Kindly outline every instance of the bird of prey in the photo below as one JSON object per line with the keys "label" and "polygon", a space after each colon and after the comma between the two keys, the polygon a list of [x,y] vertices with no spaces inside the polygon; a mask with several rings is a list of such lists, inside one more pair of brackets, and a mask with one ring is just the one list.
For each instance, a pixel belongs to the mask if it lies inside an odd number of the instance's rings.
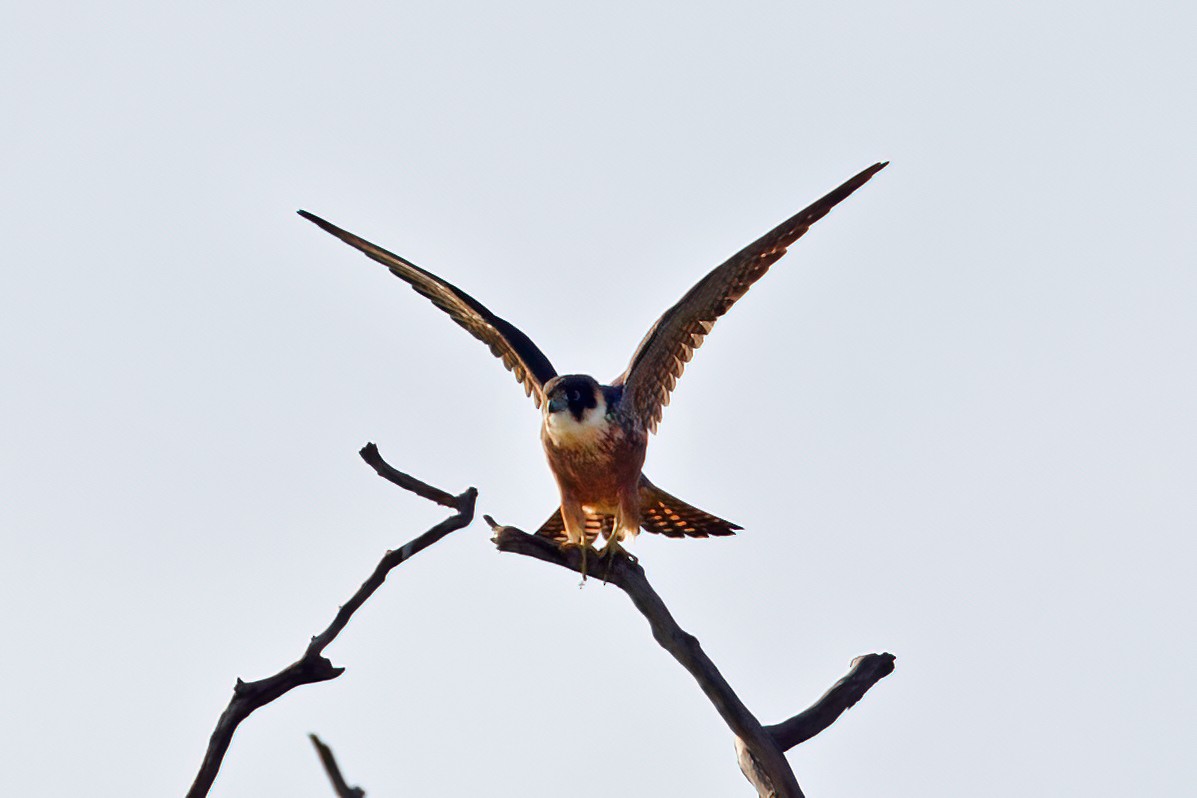
{"label": "bird of prey", "polygon": [[386,267],[487,346],[514,375],[542,413],[541,440],[561,495],[560,506],[538,531],[564,544],[582,546],[583,553],[600,535],[606,539],[605,552],[622,552],[620,541],[636,535],[641,528],[671,537],[729,536],[741,527],[691,506],[657,487],[641,472],[649,433],[654,433],[684,367],[718,319],[817,221],[886,166],[888,162],[874,164],[781,224],[710,272],[659,318],[636,349],[626,370],[608,385],[582,374],[559,375],[547,357],[526,335],[460,289],[402,258],[303,210],[298,214]]}

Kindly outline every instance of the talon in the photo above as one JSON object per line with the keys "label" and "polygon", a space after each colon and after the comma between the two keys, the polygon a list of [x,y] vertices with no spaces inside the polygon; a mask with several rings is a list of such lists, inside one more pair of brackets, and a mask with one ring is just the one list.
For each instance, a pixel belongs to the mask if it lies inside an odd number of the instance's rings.
{"label": "talon", "polygon": [[637,563],[638,559],[633,555],[613,536],[607,540],[604,547],[599,554],[600,557],[609,559],[613,562],[616,556],[621,555],[625,556],[633,563]]}

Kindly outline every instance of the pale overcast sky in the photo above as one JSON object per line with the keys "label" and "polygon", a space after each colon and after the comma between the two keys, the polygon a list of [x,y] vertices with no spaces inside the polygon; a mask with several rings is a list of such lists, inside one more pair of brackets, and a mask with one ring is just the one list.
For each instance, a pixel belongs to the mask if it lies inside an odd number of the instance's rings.
{"label": "pale overcast sky", "polygon": [[[1197,306],[1194,10],[1184,3],[260,3],[247,5],[9,3],[0,21],[0,237],[4,264],[0,303],[0,582],[5,608],[0,795],[170,795],[185,792],[236,677],[260,678],[293,661],[387,550],[435,524],[445,512],[378,479],[355,454],[370,439],[394,465],[454,492],[477,485],[480,511],[531,529],[552,510],[557,494],[537,440],[538,412],[486,350],[395,278],[294,215],[304,207],[440,273],[525,330],[561,370],[615,377],[652,321],[712,266],[875,160],[893,164],[821,222],[718,325],[675,391],[645,468],[663,488],[746,527],[735,539],[678,542],[642,535],[634,546],[659,592],[764,723],[806,707],[866,651],[894,652],[898,669],[828,731],[789,755],[809,796],[1183,795],[1193,790],[1197,697],[1187,670],[1194,656]],[[495,553],[481,519],[398,570],[327,653],[349,671],[335,682],[302,688],[250,718],[238,732],[213,796],[331,796],[306,733],[332,744],[350,780],[377,796],[750,796],[721,720],[620,592],[526,559]]]}

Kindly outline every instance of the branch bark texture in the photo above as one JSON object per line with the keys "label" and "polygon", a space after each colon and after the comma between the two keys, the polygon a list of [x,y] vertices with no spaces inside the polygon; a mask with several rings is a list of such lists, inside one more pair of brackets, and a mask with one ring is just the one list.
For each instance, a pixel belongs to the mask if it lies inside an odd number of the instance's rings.
{"label": "branch bark texture", "polygon": [[828,727],[848,709],[855,705],[871,687],[894,670],[896,658],[891,653],[863,655],[855,659],[847,675],[840,680],[812,706],[795,716],[781,723],[764,728],[783,750],[787,750],[815,736]]}

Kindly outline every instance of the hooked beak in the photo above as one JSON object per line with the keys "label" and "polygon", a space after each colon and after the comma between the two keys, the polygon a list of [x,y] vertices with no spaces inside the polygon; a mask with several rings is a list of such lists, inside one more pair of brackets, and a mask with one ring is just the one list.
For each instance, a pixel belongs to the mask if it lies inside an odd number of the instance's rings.
{"label": "hooked beak", "polygon": [[549,400],[548,407],[548,411],[550,414],[562,411],[568,409],[568,401],[562,396],[557,396]]}

